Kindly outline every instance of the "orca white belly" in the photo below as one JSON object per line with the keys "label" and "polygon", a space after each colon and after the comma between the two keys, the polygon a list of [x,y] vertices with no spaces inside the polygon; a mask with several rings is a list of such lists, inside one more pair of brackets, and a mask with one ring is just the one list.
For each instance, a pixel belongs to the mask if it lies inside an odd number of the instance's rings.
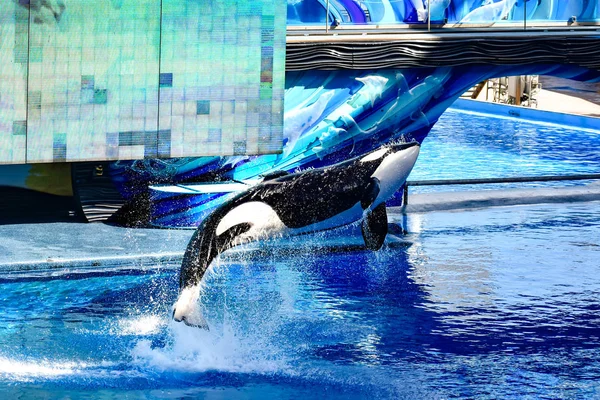
{"label": "orca white belly", "polygon": [[257,239],[263,237],[268,237],[280,234],[284,234],[288,228],[284,225],[277,213],[267,204],[259,201],[254,201],[243,203],[229,211],[221,220],[216,229],[216,235],[218,236],[234,226],[244,223],[248,223],[252,226],[248,231],[241,235],[240,239]]}

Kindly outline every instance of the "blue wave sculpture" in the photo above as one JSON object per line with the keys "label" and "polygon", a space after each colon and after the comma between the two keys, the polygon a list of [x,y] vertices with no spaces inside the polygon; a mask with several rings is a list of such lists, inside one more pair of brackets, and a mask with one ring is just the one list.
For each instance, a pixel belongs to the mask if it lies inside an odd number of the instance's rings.
{"label": "blue wave sculpture", "polygon": [[284,131],[284,145],[282,154],[254,156],[185,159],[165,161],[147,160],[113,163],[110,173],[115,182],[119,183],[123,195],[132,199],[147,191],[150,184],[151,224],[158,226],[197,226],[207,213],[240,190],[261,180],[264,175],[284,171],[290,172],[329,165],[374,149],[383,143],[416,141],[421,143],[440,116],[457,98],[475,83],[497,76],[535,74],[552,75],[585,81],[598,81],[599,73],[575,66],[554,66],[532,65],[523,66],[417,68],[397,70],[288,72],[285,98]]}

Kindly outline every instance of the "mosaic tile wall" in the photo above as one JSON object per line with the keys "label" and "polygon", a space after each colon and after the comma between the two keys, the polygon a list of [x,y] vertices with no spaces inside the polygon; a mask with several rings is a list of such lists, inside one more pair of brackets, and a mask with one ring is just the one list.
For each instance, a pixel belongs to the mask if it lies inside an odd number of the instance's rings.
{"label": "mosaic tile wall", "polygon": [[192,0],[48,0],[30,8],[16,0],[4,0],[0,16],[0,163],[27,163],[274,153],[282,149],[286,3],[276,0],[235,0],[224,2],[204,2]]}

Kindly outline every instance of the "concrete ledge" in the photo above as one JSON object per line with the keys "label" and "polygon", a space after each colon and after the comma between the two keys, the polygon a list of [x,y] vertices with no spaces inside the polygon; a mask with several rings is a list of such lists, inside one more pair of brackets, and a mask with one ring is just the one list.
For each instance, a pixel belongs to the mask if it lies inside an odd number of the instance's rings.
{"label": "concrete ledge", "polygon": [[462,99],[457,99],[449,109],[485,114],[490,114],[495,117],[515,118],[527,120],[537,123],[542,122],[565,126],[571,128],[575,127],[585,129],[600,130],[600,118],[556,112],[502,104],[488,102],[476,100]]}
{"label": "concrete ledge", "polygon": [[600,201],[600,184],[595,183],[590,185],[573,187],[493,190],[457,192],[439,192],[409,195],[407,207],[390,207],[390,212],[402,212],[411,213],[467,209],[474,208],[549,203],[561,203],[595,201]]}
{"label": "concrete ledge", "polygon": [[[138,229],[121,228],[99,223],[43,223],[38,224],[0,225],[0,279],[16,279],[22,276],[55,276],[98,271],[116,271],[130,269],[145,271],[179,268],[182,255],[194,230]],[[571,187],[455,192],[440,192],[409,195],[409,203],[405,208],[393,207],[388,210],[392,221],[403,212],[413,213],[528,204],[600,201],[600,182],[585,186]],[[335,231],[321,233],[317,241],[306,241],[304,237],[287,238],[276,240],[275,249],[294,252],[303,246],[311,252],[326,251],[326,252],[364,249],[359,224],[354,224]],[[246,257],[248,250],[261,251],[263,242],[260,246],[247,246],[227,252],[226,258]],[[392,236],[402,230],[391,224],[388,246],[405,246],[411,244]]]}
{"label": "concrete ledge", "polygon": [[118,227],[100,223],[73,223],[36,223],[0,225],[0,274],[11,275],[33,270],[48,272],[85,268],[119,269],[124,268],[163,268],[170,264],[179,264],[190,238],[194,230],[136,229]]}
{"label": "concrete ledge", "polygon": [[183,252],[158,254],[143,254],[127,256],[120,256],[116,255],[103,257],[95,257],[71,259],[66,259],[60,258],[54,259],[8,262],[4,263],[0,261],[0,273],[5,279],[7,276],[18,277],[22,274],[32,277],[32,270],[37,274],[51,274],[52,276],[69,274],[75,271],[79,273],[84,270],[89,271],[97,268],[103,271],[111,270],[116,271],[129,269],[144,270],[150,271],[151,270],[179,268],[184,254]]}

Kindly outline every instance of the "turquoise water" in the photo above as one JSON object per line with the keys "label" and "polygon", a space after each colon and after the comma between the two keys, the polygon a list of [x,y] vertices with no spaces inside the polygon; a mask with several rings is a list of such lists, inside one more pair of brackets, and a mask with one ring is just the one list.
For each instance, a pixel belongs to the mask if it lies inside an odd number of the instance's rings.
{"label": "turquoise water", "polygon": [[411,234],[376,253],[359,250],[357,235],[316,236],[245,247],[224,256],[210,276],[202,302],[212,329],[209,333],[170,322],[169,312],[176,295],[177,270],[165,265],[144,272],[106,268],[100,272],[76,268],[63,275],[16,276],[5,271],[0,278],[2,318],[0,322],[0,395],[87,398],[90,394],[139,398],[228,398],[235,395],[244,398],[280,397],[285,398],[499,398],[529,396],[533,398],[592,398],[600,393],[600,203],[528,206],[461,212],[440,212],[410,215],[407,221]]}
{"label": "turquoise water", "polygon": [[[600,131],[571,128],[559,125],[534,123],[514,118],[498,118],[487,115],[450,109],[444,113],[425,140],[419,158],[409,180],[488,178],[552,175],[566,175],[600,173]],[[586,184],[590,181],[571,181],[573,182],[488,185],[414,188],[410,191],[468,190],[491,189],[514,187],[565,186]]]}

